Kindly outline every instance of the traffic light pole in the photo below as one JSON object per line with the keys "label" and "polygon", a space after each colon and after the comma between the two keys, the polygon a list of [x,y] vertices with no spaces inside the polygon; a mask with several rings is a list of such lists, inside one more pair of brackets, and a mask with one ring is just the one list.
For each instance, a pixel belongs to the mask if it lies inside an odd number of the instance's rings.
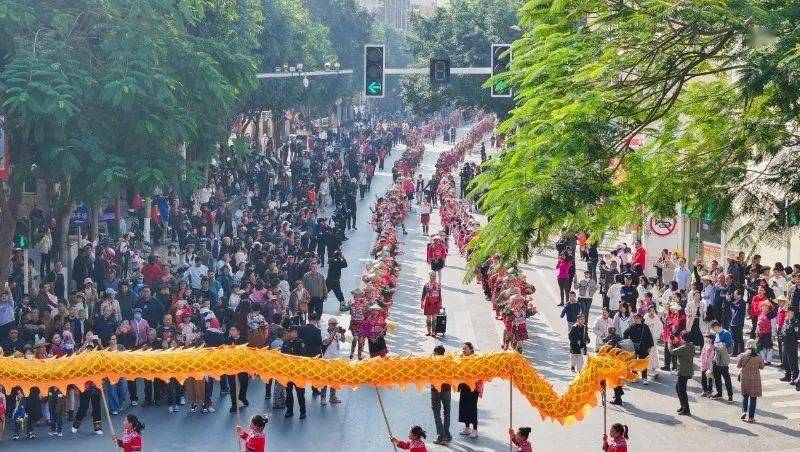
{"label": "traffic light pole", "polygon": [[[463,75],[486,75],[491,74],[491,67],[450,67],[450,74]],[[429,74],[429,68],[425,67],[423,68],[386,68],[384,72],[388,75],[406,75]]]}
{"label": "traffic light pole", "polygon": [[[262,79],[299,77],[310,77],[354,74],[352,69],[344,69],[337,71],[319,71],[297,72],[283,72],[261,73],[257,74],[257,78]],[[449,73],[459,75],[487,75],[491,74],[491,67],[451,67]],[[428,74],[429,69],[425,67],[420,68],[385,68],[385,75],[407,75]]]}
{"label": "traffic light pole", "polygon": [[792,237],[791,230],[792,226],[789,219],[788,204],[789,206],[788,198],[784,198],[785,223],[788,229],[786,244],[786,266],[789,267],[791,266],[790,262],[791,250],[791,241]]}
{"label": "traffic light pole", "polygon": [[28,262],[29,256],[29,249],[24,247],[23,252],[23,258],[24,262],[23,271],[23,283],[24,285],[22,294],[29,294],[29,277],[30,279]]}
{"label": "traffic light pole", "polygon": [[275,78],[307,77],[325,76],[345,75],[354,73],[352,69],[340,69],[342,70],[322,71],[291,72],[258,73],[256,77],[260,79]]}

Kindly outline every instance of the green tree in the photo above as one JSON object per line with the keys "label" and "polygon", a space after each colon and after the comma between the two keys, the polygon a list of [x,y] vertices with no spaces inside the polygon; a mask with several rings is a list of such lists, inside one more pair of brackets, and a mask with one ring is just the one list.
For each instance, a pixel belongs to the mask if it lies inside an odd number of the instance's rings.
{"label": "green tree", "polygon": [[[285,65],[294,66],[298,63],[302,63],[305,70],[322,70],[326,61],[335,62],[337,58],[329,37],[329,29],[315,20],[301,0],[260,0],[262,10],[267,20],[258,40],[259,45],[255,52],[260,72],[274,72]],[[335,99],[330,87],[336,81],[317,79],[311,80],[308,88],[303,87],[301,77],[293,77],[278,79],[264,79],[259,82],[257,89],[240,99],[238,110],[246,116],[243,128],[255,121],[261,111],[270,110],[277,114],[274,119],[278,120],[284,110],[301,106],[312,108],[327,105]]]}
{"label": "green tree", "polygon": [[[16,216],[24,178],[34,175],[46,180],[56,200],[62,247],[66,246],[69,216],[75,201],[94,202],[129,188],[149,194],[161,186],[198,182],[217,143],[228,138],[227,126],[235,100],[254,85],[256,67],[249,55],[260,31],[261,13],[253,0],[220,3],[201,0],[164,1],[82,0],[67,3],[53,0],[7,0],[0,5],[0,35],[12,37],[12,44],[0,47],[6,53],[0,56],[0,104],[11,140],[12,178],[0,197],[0,209],[4,215]],[[11,244],[9,228],[14,229],[5,219],[0,224],[0,281],[6,278]],[[178,157],[177,149],[183,142],[189,145],[186,161]]]}
{"label": "green tree", "polygon": [[[473,265],[495,251],[510,261],[528,258],[532,247],[545,243],[563,225],[600,234],[610,227],[640,222],[645,214],[674,215],[678,203],[693,211],[713,211],[728,227],[736,217],[745,221],[736,236],[755,236],[770,242],[785,233],[787,225],[775,216],[775,201],[788,197],[790,208],[796,208],[800,181],[794,168],[800,158],[797,149],[798,88],[800,11],[794,2],[745,0],[738,2],[695,1],[629,2],[531,0],[521,10],[522,37],[514,43],[514,59],[509,79],[516,87],[516,107],[501,128],[510,134],[508,150],[488,164],[474,186],[481,204],[491,220],[472,244],[476,252]],[[629,145],[634,136],[645,143],[638,150]]]}
{"label": "green tree", "polygon": [[[413,15],[411,19],[411,31],[406,41],[417,67],[428,67],[430,57],[450,57],[452,67],[488,67],[491,63],[491,44],[509,43],[520,36],[520,32],[514,28],[518,21],[517,11],[523,0],[455,0],[447,7],[439,7],[432,16]],[[486,80],[482,75],[452,76],[451,81],[446,87],[431,87],[426,76],[405,76],[401,83],[403,96],[410,111],[415,114],[425,115],[450,107],[477,107],[505,117],[513,105],[511,99],[490,97],[489,90],[483,86]]]}

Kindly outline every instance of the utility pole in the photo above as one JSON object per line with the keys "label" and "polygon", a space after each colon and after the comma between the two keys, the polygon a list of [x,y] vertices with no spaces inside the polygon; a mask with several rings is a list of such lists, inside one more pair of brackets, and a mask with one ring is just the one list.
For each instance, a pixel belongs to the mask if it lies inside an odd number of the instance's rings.
{"label": "utility pole", "polygon": [[791,244],[792,235],[791,232],[791,225],[789,221],[788,202],[788,198],[784,198],[784,209],[785,223],[787,226],[788,231],[786,241],[786,267],[791,266],[790,262]]}

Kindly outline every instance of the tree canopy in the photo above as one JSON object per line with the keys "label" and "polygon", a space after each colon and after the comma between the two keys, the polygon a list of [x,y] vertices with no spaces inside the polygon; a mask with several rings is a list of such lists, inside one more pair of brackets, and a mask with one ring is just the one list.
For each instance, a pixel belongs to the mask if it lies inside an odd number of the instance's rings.
{"label": "tree canopy", "polygon": [[[427,67],[431,57],[450,57],[452,67],[488,67],[491,63],[491,44],[509,43],[520,36],[520,32],[512,27],[518,23],[517,9],[522,5],[523,0],[455,0],[447,7],[440,7],[430,16],[413,15],[411,19],[411,30],[406,40],[406,44],[414,59],[415,66]],[[513,104],[510,99],[490,97],[488,89],[482,86],[486,79],[482,76],[452,76],[449,84],[445,87],[432,87],[426,74],[425,76],[405,76],[401,83],[402,96],[412,113],[426,115],[451,107],[478,107],[504,117]]]}
{"label": "tree canopy", "polygon": [[322,70],[325,63],[340,63],[341,68],[354,69],[354,75],[320,77],[311,80],[308,88],[304,88],[300,78],[273,79],[259,81],[258,89],[241,99],[239,109],[253,120],[259,111],[272,110],[277,112],[300,106],[310,109],[322,110],[329,109],[337,98],[351,95],[363,69],[360,55],[372,31],[374,17],[354,0],[258,0],[267,22],[260,36],[256,55],[261,72],[274,72],[276,67],[291,66],[302,63],[305,70]]}
{"label": "tree canopy", "polygon": [[[545,242],[563,225],[600,234],[610,227],[640,222],[645,214],[673,215],[680,204],[685,210],[711,212],[726,225],[738,229],[734,237],[754,236],[769,242],[786,233],[785,215],[776,215],[776,201],[787,199],[790,211],[798,211],[800,179],[795,169],[799,160],[798,89],[800,14],[796,2],[752,0],[722,2],[709,0],[683,1],[607,1],[531,0],[521,10],[520,24],[525,34],[514,43],[514,59],[509,77],[516,90],[516,107],[501,129],[509,134],[509,148],[490,163],[476,182],[474,192],[491,220],[471,245],[476,250],[474,264],[495,251],[510,261],[527,258],[533,247]],[[642,147],[630,145],[641,138]]]}
{"label": "tree canopy", "polygon": [[[263,16],[256,0],[225,2],[206,0],[159,1],[81,0],[66,2],[51,0],[8,0],[0,4],[0,35],[11,38],[0,47],[0,112],[6,116],[6,127],[11,139],[12,176],[0,199],[3,215],[14,214],[24,179],[33,174],[55,188],[61,205],[69,211],[74,201],[92,202],[126,189],[134,189],[150,194],[158,187],[199,181],[216,145],[229,134],[227,125],[238,97],[254,86],[256,66],[250,55],[257,42]],[[5,220],[0,227],[0,280],[4,280],[10,227]],[[187,161],[178,157],[178,146],[187,143]]]}

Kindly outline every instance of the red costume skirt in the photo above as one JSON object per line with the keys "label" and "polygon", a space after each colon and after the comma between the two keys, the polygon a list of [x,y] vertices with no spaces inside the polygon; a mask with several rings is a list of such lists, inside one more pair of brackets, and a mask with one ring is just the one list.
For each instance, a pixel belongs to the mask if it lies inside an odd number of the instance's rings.
{"label": "red costume skirt", "polygon": [[529,337],[526,324],[521,324],[513,326],[513,336],[516,341],[526,341]]}
{"label": "red costume skirt", "polygon": [[351,319],[349,326],[349,329],[354,336],[360,337],[364,337],[364,320],[359,320]]}
{"label": "red costume skirt", "polygon": [[434,299],[429,299],[431,300],[426,299],[423,310],[425,316],[431,316],[438,315],[440,311],[442,304],[441,299],[436,298]]}

